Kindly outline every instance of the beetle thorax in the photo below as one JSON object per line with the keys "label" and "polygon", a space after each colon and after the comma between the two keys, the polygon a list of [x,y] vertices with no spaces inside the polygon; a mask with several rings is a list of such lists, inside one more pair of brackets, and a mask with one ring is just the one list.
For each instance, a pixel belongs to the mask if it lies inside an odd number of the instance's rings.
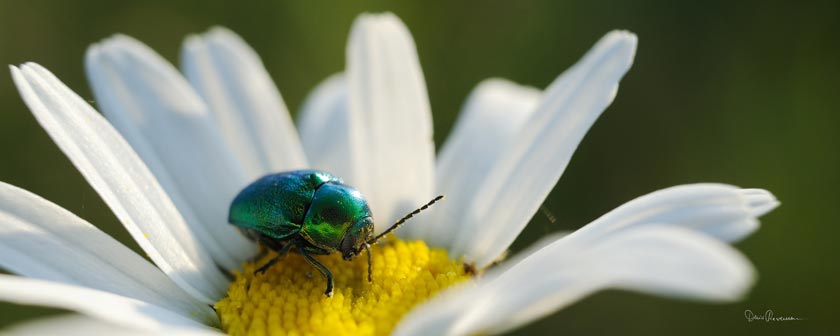
{"label": "beetle thorax", "polygon": [[301,231],[301,235],[311,244],[320,248],[331,251],[339,250],[344,254],[350,252],[348,248],[360,249],[373,232],[373,220],[369,206],[359,191],[354,188],[335,181],[330,181],[319,186],[315,192],[305,216]]}

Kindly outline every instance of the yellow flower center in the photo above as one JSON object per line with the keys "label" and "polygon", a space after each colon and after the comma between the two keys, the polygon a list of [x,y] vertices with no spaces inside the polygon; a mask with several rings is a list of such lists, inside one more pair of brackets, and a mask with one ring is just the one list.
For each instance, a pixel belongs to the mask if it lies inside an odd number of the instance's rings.
{"label": "yellow flower center", "polygon": [[373,281],[368,283],[366,256],[362,255],[351,261],[344,261],[338,253],[315,257],[334,274],[335,289],[333,297],[329,298],[324,295],[326,284],[324,277],[298,253],[290,253],[263,274],[254,275],[254,271],[273,257],[271,253],[254,262],[245,263],[243,272],[237,272],[225,298],[215,304],[223,329],[231,335],[386,335],[393,329],[404,314],[417,304],[426,300],[442,289],[469,278],[462,263],[450,259],[444,249],[430,248],[422,241],[403,241],[395,239],[390,242],[371,247]]}

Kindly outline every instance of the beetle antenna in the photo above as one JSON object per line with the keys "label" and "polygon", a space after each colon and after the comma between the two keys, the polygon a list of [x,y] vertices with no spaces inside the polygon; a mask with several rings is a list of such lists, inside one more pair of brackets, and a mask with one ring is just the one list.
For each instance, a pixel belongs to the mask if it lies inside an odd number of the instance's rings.
{"label": "beetle antenna", "polygon": [[367,242],[367,244],[373,245],[380,239],[393,231],[397,229],[403,224],[415,215],[427,209],[436,202],[442,199],[444,199],[444,195],[439,195],[421,207],[411,212],[396,222],[390,227],[386,230]]}

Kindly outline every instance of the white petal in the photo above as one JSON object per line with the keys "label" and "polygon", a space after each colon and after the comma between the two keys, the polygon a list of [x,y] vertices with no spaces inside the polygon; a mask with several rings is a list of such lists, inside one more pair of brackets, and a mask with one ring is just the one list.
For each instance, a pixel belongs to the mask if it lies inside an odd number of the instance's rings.
{"label": "white petal", "polygon": [[216,261],[228,269],[239,268],[239,263],[255,254],[255,246],[240,234],[227,220],[230,203],[237,193],[250,182],[243,168],[223,141],[221,134],[205,104],[173,66],[140,42],[125,36],[117,36],[89,48],[86,57],[86,69],[97,101],[104,114],[132,145],[157,177],[203,245]]}
{"label": "white petal", "polygon": [[451,335],[499,333],[515,328],[567,306],[594,292],[608,288],[621,288],[658,295],[717,301],[730,301],[740,298],[753,283],[754,272],[749,262],[737,251],[715,239],[681,228],[659,226],[635,229],[588,246],[579,246],[574,251],[564,247],[563,239],[542,249],[501,273],[491,271],[473,286],[466,285],[446,292],[411,312],[397,328],[395,335],[419,335],[424,334]]}
{"label": "white petal", "polygon": [[186,77],[208,105],[227,143],[237,158],[245,167],[250,177],[255,179],[269,173],[307,168],[307,164],[301,144],[284,101],[258,55],[247,45],[243,39],[231,31],[221,27],[214,27],[205,34],[187,37],[182,50],[182,67]]}
{"label": "white petal", "polygon": [[516,136],[517,142],[504,150],[474,196],[473,205],[464,210],[464,220],[454,222],[462,223],[453,254],[482,267],[494,260],[516,238],[556,183],[568,164],[572,155],[585,134],[600,114],[614,99],[619,81],[629,69],[635,54],[637,39],[631,32],[614,31],[604,37],[576,64],[555,80],[545,91],[544,97],[538,107]]}
{"label": "white petal", "polygon": [[328,171],[340,177],[348,177],[353,174],[348,163],[353,161],[350,145],[349,118],[347,104],[347,87],[346,80],[343,74],[336,74],[325,80],[317,86],[307,98],[301,110],[298,125],[303,145],[312,168]]}
{"label": "white petal", "polygon": [[14,335],[50,335],[73,336],[108,335],[133,336],[152,335],[176,335],[180,336],[195,335],[221,335],[220,333],[211,329],[188,328],[167,328],[164,330],[153,331],[138,329],[131,329],[124,326],[107,322],[83,315],[69,314],[53,317],[37,319],[15,324],[7,328],[0,330],[0,334],[9,336]]}
{"label": "white petal", "polygon": [[200,248],[198,243],[185,224],[183,219],[155,178],[128,144],[109,123],[82,99],[41,66],[30,63],[17,68],[10,66],[13,78],[24,100],[42,126],[114,212],[129,232],[159,268],[190,294],[205,302],[214,302],[225,292],[226,280],[206,254]]}
{"label": "white petal", "polygon": [[448,198],[428,214],[432,218],[424,225],[411,225],[405,228],[414,230],[416,236],[434,245],[451,249],[455,238],[452,226],[460,223],[454,221],[471,205],[476,193],[490,170],[498,161],[503,149],[517,141],[516,136],[525,122],[535,109],[541,97],[541,92],[537,89],[520,85],[501,79],[491,79],[481,82],[471,93],[452,132],[440,151],[436,165],[436,194],[443,194]]}
{"label": "white petal", "polygon": [[115,324],[131,328],[146,330],[162,330],[173,327],[190,328],[203,328],[202,324],[157,306],[141,301],[97,290],[45,281],[13,276],[0,275],[0,300],[7,301],[19,304],[44,306],[71,310]]}
{"label": "white petal", "polygon": [[430,109],[425,83],[412,37],[403,23],[394,14],[362,15],[354,22],[347,50],[347,79],[350,116],[351,148],[352,161],[347,163],[354,173],[344,179],[355,186],[367,197],[378,224],[377,231],[385,230],[388,223],[428,201],[431,197],[433,178],[434,150]]}
{"label": "white petal", "polygon": [[757,217],[770,211],[779,204],[773,195],[766,190],[756,189],[741,189],[737,187],[721,184],[702,183],[670,187],[637,198],[613,210],[577,231],[570,236],[577,244],[586,244],[637,226],[666,224],[688,228],[730,242],[738,241],[755,231],[759,225]]}
{"label": "white petal", "polygon": [[0,266],[7,270],[25,276],[93,288],[145,301],[206,323],[218,323],[216,314],[209,306],[194,299],[174,283],[153,265],[89,223],[56,205],[38,196],[16,187],[0,182]]}

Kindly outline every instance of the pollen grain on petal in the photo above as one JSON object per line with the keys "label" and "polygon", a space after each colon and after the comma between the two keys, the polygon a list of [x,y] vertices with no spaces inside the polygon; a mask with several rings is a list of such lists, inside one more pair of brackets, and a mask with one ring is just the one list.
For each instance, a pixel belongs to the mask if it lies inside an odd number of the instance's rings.
{"label": "pollen grain on petal", "polygon": [[297,253],[290,253],[263,274],[255,275],[253,271],[273,257],[273,252],[257,261],[246,263],[243,272],[238,272],[225,297],[215,305],[224,330],[230,335],[387,335],[413,306],[426,300],[442,289],[469,278],[462,263],[450,259],[444,249],[429,248],[423,241],[394,240],[371,248],[373,264],[373,282],[367,282],[367,264],[364,256],[345,262],[338,253],[315,257],[334,273],[335,291],[331,299],[324,295],[325,279]]}

